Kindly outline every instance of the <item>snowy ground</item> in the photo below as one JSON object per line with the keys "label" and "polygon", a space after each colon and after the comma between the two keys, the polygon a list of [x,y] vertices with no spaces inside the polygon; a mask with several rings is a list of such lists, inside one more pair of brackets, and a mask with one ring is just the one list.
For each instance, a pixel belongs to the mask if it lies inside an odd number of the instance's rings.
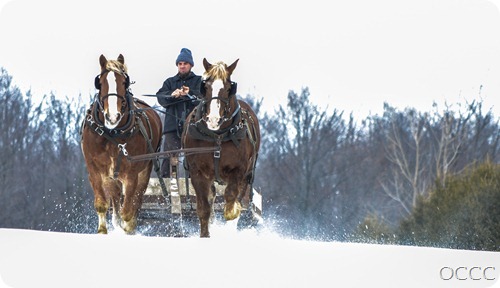
{"label": "snowy ground", "polygon": [[226,227],[212,227],[212,239],[188,238],[171,238],[121,235],[118,231],[106,236],[7,229],[0,229],[0,287],[180,287],[337,287],[499,287],[500,253],[382,245],[302,241],[284,239],[271,232],[265,231],[258,233],[254,231],[238,232]]}

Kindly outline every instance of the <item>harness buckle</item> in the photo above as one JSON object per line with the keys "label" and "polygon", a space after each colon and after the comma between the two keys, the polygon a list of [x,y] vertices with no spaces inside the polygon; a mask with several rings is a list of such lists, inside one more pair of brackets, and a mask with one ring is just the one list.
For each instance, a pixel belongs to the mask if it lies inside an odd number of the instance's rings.
{"label": "harness buckle", "polygon": [[216,150],[215,152],[214,150],[214,158],[220,158],[221,152],[220,150]]}
{"label": "harness buckle", "polygon": [[102,136],[104,134],[104,130],[100,127],[98,125],[95,129],[95,132],[100,136]]}
{"label": "harness buckle", "polygon": [[239,123],[229,130],[231,134],[235,134],[236,133],[241,129],[243,129],[244,126],[242,121],[239,122]]}
{"label": "harness buckle", "polygon": [[94,123],[92,115],[88,114],[86,118],[86,121],[90,123],[90,125],[93,125],[95,122]]}

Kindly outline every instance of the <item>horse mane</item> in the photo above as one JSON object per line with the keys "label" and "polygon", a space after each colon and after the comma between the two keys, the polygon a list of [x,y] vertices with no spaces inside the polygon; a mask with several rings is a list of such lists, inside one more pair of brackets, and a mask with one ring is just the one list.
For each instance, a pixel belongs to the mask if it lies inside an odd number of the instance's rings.
{"label": "horse mane", "polygon": [[204,79],[209,79],[209,78],[213,79],[217,79],[225,81],[229,78],[229,74],[227,70],[227,66],[224,62],[220,61],[211,66],[210,70],[205,72],[203,76],[204,76]]}
{"label": "horse mane", "polygon": [[127,66],[116,60],[108,60],[106,64],[106,70],[112,71],[120,74],[127,73]]}

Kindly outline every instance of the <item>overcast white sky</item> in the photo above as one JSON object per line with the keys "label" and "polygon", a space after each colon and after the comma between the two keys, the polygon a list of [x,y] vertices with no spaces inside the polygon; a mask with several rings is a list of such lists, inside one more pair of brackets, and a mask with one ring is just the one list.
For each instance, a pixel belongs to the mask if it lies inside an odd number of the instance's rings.
{"label": "overcast white sky", "polygon": [[135,95],[154,94],[166,78],[176,73],[175,60],[182,46],[190,48],[194,55],[194,73],[203,74],[202,57],[212,62],[221,60],[227,63],[240,59],[232,79],[238,83],[239,94],[263,97],[266,110],[272,111],[280,104],[285,105],[289,89],[299,92],[302,87],[310,87],[312,102],[347,111],[364,118],[369,112],[380,113],[385,102],[400,108],[411,106],[423,111],[431,110],[433,101],[455,103],[482,98],[487,108],[494,107],[495,116],[500,116],[500,12],[494,2],[482,0],[425,0],[413,1],[391,0],[326,1],[318,0],[296,1],[242,0],[190,0],[161,2],[153,0],[129,1],[0,0],[2,9],[0,13],[0,66],[5,68],[24,93],[30,88],[34,96],[39,97],[52,91],[58,96],[87,96],[94,93],[93,79],[99,71],[98,56],[102,54],[114,59],[122,52],[128,65],[131,79],[137,83],[131,87]]}

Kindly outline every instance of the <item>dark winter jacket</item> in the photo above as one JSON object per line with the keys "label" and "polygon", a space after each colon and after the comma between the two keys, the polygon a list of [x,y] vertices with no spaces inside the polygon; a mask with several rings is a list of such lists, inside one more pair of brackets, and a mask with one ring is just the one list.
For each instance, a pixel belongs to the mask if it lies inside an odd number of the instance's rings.
{"label": "dark winter jacket", "polygon": [[[167,133],[177,131],[180,136],[183,124],[187,116],[196,106],[199,102],[198,98],[201,98],[200,88],[201,84],[201,76],[198,76],[191,72],[183,78],[178,74],[165,80],[162,87],[156,94],[159,104],[166,108],[166,110],[163,133]],[[189,96],[182,96],[178,98],[169,97],[173,91],[182,87],[183,85],[190,88]]]}

